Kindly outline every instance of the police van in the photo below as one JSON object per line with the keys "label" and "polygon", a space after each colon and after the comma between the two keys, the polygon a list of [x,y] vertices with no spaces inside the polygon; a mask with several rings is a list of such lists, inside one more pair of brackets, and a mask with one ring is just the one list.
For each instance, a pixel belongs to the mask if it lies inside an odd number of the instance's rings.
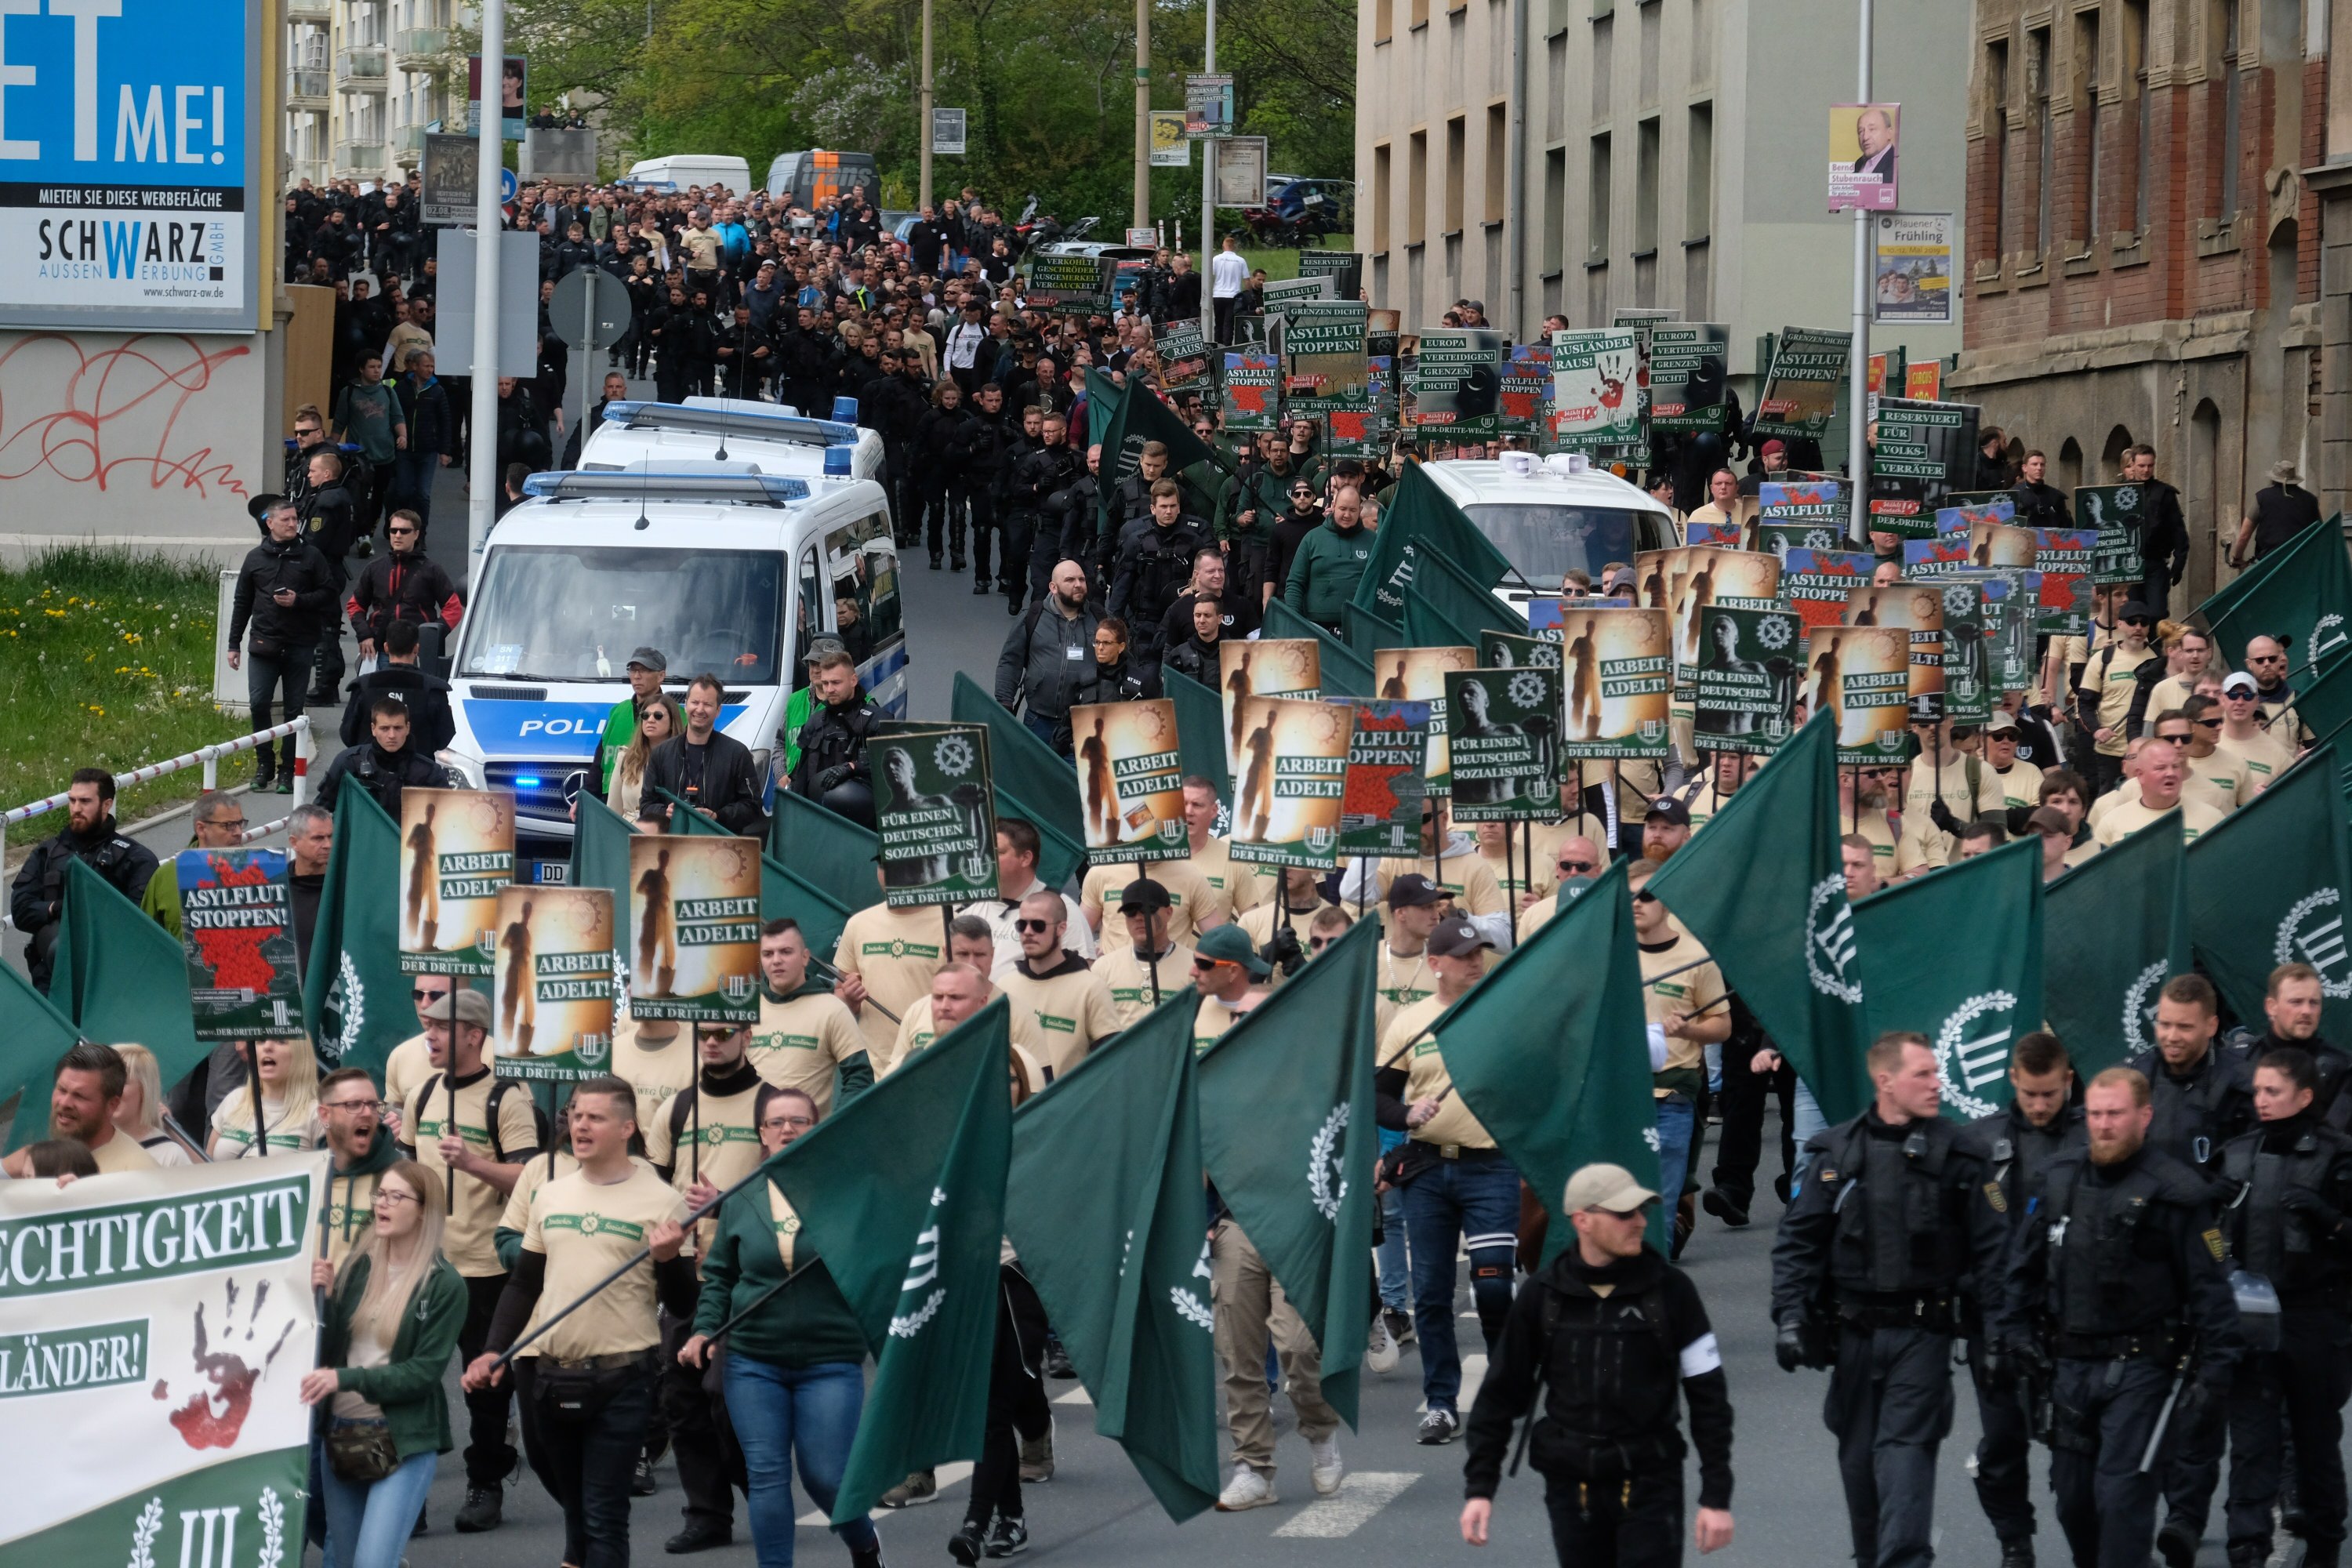
{"label": "police van", "polygon": [[642,463],[618,469],[540,473],[489,536],[449,670],[457,735],[441,757],[472,786],[511,790],[517,799],[519,853],[530,879],[561,882],[568,858],[572,795],[597,791],[596,748],[612,707],[629,697],[625,668],[632,650],[650,646],[667,658],[668,690],[682,698],[688,680],[707,671],[723,682],[719,727],[749,748],[771,787],[782,787],[780,733],[807,678],[803,660],[818,637],[838,637],[857,662],[862,684],[889,718],[906,717],[907,660],[898,559],[888,507],[880,485],[847,475],[803,477],[707,462],[685,468]]}
{"label": "police van", "polygon": [[642,465],[673,468],[681,464],[739,464],[759,473],[813,478],[832,475],[884,482],[884,447],[878,432],[856,425],[856,400],[836,398],[833,418],[812,417],[782,405],[746,399],[691,396],[681,404],[628,400],[609,404],[580,451],[579,465],[583,471],[611,471]]}
{"label": "police van", "polygon": [[1558,595],[1567,572],[1583,571],[1598,590],[1605,565],[1616,561],[1631,564],[1637,552],[1676,547],[1681,542],[1673,514],[1642,489],[1591,465],[1580,454],[1559,454],[1538,460],[1528,453],[1506,453],[1499,459],[1432,461],[1423,470],[1516,568],[1515,578],[1496,586],[1496,595],[1524,614],[1534,596]]}

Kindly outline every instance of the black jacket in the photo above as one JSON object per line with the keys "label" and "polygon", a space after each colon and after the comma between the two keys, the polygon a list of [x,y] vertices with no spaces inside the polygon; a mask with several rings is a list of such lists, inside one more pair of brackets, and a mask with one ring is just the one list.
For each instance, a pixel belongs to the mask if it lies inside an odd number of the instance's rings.
{"label": "black jacket", "polygon": [[1594,1269],[1571,1247],[1528,1281],[1514,1299],[1492,1364],[1470,1414],[1465,1434],[1465,1492],[1472,1499],[1491,1499],[1497,1488],[1516,1423],[1544,1395],[1528,1447],[1533,1464],[1549,1480],[1620,1483],[1628,1477],[1664,1469],[1679,1475],[1686,1447],[1678,1428],[1677,1393],[1689,1406],[1692,1440],[1699,1452],[1699,1507],[1729,1508],[1733,1483],[1730,1462],[1733,1415],[1720,1354],[1704,1304],[1688,1278],[1651,1250]]}
{"label": "black jacket", "polygon": [[1195,635],[1188,634],[1182,641],[1169,647],[1163,658],[1162,671],[1175,670],[1215,691],[1220,683],[1221,643],[1202,643]]}
{"label": "black jacket", "polygon": [[2073,526],[2071,509],[2065,493],[2045,483],[2036,484],[2021,479],[2011,491],[2015,512],[2014,521],[2018,526],[2042,528],[2069,528]]}
{"label": "black jacket", "polygon": [[354,635],[362,639],[380,639],[394,620],[403,620],[421,625],[436,621],[453,627],[462,614],[462,604],[446,569],[427,557],[387,552],[369,559],[353,582],[343,608]]}
{"label": "black jacket", "polygon": [[154,852],[121,833],[112,816],[102,818],[89,834],[75,833],[70,827],[34,847],[11,886],[10,919],[32,941],[27,954],[28,972],[37,988],[47,990],[68,862],[80,859],[135,904],[142,899],[160,863]]}
{"label": "black jacket", "polygon": [[352,683],[339,732],[344,745],[356,748],[371,739],[371,708],[378,699],[389,696],[400,699],[409,710],[411,724],[410,748],[429,757],[451,743],[456,731],[448,700],[451,689],[448,683],[413,666],[386,662]]}
{"label": "black jacket", "polygon": [[320,782],[317,803],[324,809],[334,812],[346,782],[373,796],[396,825],[400,819],[402,793],[404,788],[448,788],[447,771],[412,742],[394,753],[385,753],[371,737],[365,743],[352,746],[337,755]]}
{"label": "black jacket", "polygon": [[[791,779],[793,792],[811,800],[819,799],[830,789],[852,780],[870,784],[865,752],[866,742],[882,716],[861,689],[842,705],[818,705],[796,739],[801,752]],[[849,770],[828,783],[819,783],[842,767]]]}
{"label": "black jacket", "polygon": [[395,384],[408,433],[407,453],[413,459],[457,452],[455,424],[446,390],[438,378],[420,384],[413,375],[403,374]]}
{"label": "black jacket", "polygon": [[2184,574],[2189,552],[2189,536],[2178,489],[2163,480],[2151,479],[2143,484],[2141,549],[2143,561],[2150,575],[2162,571],[2169,585],[2178,585]]}
{"label": "black jacket", "polygon": [[1197,516],[1181,515],[1172,525],[1162,529],[1150,513],[1129,522],[1120,534],[1108,606],[1109,613],[1129,622],[1131,642],[1142,654],[1155,652],[1160,643],[1162,621],[1177,593],[1192,579],[1195,553],[1212,542],[1210,527]]}
{"label": "black jacket", "polygon": [[677,735],[656,746],[646,764],[640,811],[641,819],[658,820],[664,816],[670,803],[656,792],[664,789],[708,813],[731,833],[755,837],[765,832],[764,787],[749,747],[715,729],[704,748],[691,747],[688,735]]}
{"label": "black jacket", "polygon": [[325,879],[323,873],[315,876],[289,873],[289,906],[293,936],[296,945],[298,963],[306,973]]}
{"label": "black jacket", "polygon": [[[231,648],[243,647],[248,628],[257,641],[289,647],[311,647],[335,625],[337,592],[331,566],[320,552],[299,534],[285,543],[268,539],[247,554],[234,590],[229,641]],[[291,606],[279,606],[273,596],[279,589],[290,589],[296,596]]]}
{"label": "black jacket", "polygon": [[304,536],[332,566],[348,555],[358,536],[356,505],[352,492],[341,479],[311,493],[303,510]]}

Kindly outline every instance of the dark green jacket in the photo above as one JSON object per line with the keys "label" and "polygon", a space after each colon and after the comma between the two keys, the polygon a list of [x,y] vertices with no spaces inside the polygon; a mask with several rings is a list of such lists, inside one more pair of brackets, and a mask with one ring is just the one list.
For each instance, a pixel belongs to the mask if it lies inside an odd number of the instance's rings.
{"label": "dark green jacket", "polygon": [[1287,605],[1307,618],[1327,626],[1339,624],[1344,606],[1352,599],[1370,560],[1374,534],[1361,527],[1343,531],[1329,519],[1300,541],[1282,595]]}
{"label": "dark green jacket", "polygon": [[362,1201],[359,1189],[362,1179],[378,1177],[400,1159],[399,1150],[389,1128],[379,1125],[368,1152],[348,1171],[339,1169],[331,1162],[327,1181],[328,1202],[322,1217],[321,1231],[334,1231],[338,1241],[351,1245],[372,1226],[374,1183],[370,1180],[365,1201]]}
{"label": "dark green jacket", "polygon": [[[795,1240],[795,1280],[730,1331],[727,1343],[733,1352],[797,1370],[827,1363],[861,1363],[868,1351],[863,1330],[803,1230]],[[703,1265],[703,1277],[694,1329],[706,1336],[786,1278],[765,1184],[754,1184],[722,1205],[718,1230]]]}
{"label": "dark green jacket", "polygon": [[373,1259],[363,1258],[351,1262],[328,1304],[321,1364],[338,1368],[338,1388],[360,1394],[381,1408],[398,1454],[403,1460],[423,1452],[446,1453],[454,1447],[444,1382],[467,1310],[467,1290],[464,1280],[446,1258],[436,1258],[431,1275],[419,1284],[394,1340],[387,1365],[359,1369],[341,1364],[349,1352],[352,1319],[364,1292]]}

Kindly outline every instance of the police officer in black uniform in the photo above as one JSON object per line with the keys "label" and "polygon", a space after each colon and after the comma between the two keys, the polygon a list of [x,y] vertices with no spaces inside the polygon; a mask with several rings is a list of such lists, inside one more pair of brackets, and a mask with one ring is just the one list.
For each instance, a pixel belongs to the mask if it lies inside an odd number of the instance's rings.
{"label": "police officer in black uniform", "polygon": [[2225,1520],[2231,1568],[2251,1568],[2266,1561],[2272,1547],[2273,1511],[2283,1480],[2281,1415],[2292,1432],[2306,1568],[2336,1568],[2346,1531],[2347,1490],[2340,1447],[2343,1405],[2352,1388],[2352,1352],[2344,1329],[2352,1290],[2352,1138],[2324,1123],[2315,1097],[2320,1079],[2309,1052],[2290,1045],[2265,1053],[2254,1070],[2253,1098],[2261,1125],[2227,1144],[2221,1162],[2229,1194],[2221,1220],[2232,1266],[2268,1281],[2278,1296],[2277,1313],[2242,1312],[2249,1344],[2230,1394],[2229,1421],[2232,1456]]}
{"label": "police officer in black uniform", "polygon": [[2314,1112],[2338,1131],[2352,1131],[2352,1099],[2341,1092],[2352,1078],[2352,1056],[2320,1035],[2325,1000],[2324,982],[2318,971],[2307,963],[2293,962],[2278,965],[2267,978],[2263,1006],[2268,1028],[2248,1047],[2248,1058],[2258,1063],[2273,1049],[2290,1045],[2312,1055],[2318,1079]]}
{"label": "police officer in black uniform", "polygon": [[[1065,557],[1060,552],[1065,512],[1048,510],[1050,500],[1071,488],[1083,475],[1081,457],[1066,443],[1066,422],[1062,415],[1049,413],[1041,417],[1039,442],[1015,460],[1007,478],[1008,500],[1026,566],[1025,603],[1042,603],[1048,590],[1053,566]],[[1022,594],[1010,595],[1009,610],[1017,614],[1025,602]]]}
{"label": "police officer in black uniform", "polygon": [[116,795],[114,774],[100,768],[81,768],[71,775],[67,795],[68,826],[57,835],[35,847],[16,878],[11,889],[10,919],[28,939],[27,971],[34,984],[46,994],[50,981],[69,862],[79,859],[135,904],[143,895],[160,863],[152,851],[119,832],[111,806]]}
{"label": "police officer in black uniform", "polygon": [[2043,1172],[2011,1253],[1993,1332],[2000,1350],[1987,1371],[1998,1385],[2027,1361],[2052,1369],[2052,1482],[2056,1511],[2077,1564],[2106,1568],[2147,1568],[2160,1477],[2147,1459],[2160,1422],[2197,1425],[2220,1407],[2243,1346],[2235,1306],[2221,1264],[2222,1243],[2211,1187],[2200,1174],[2156,1146],[2149,1136],[2154,1111],[2147,1079],[2135,1069],[2117,1066],[2097,1074],[2084,1094],[2087,1147],[2060,1154]]}
{"label": "police officer in black uniform", "polygon": [[[2013,1237],[2042,1171],[2055,1156],[2084,1145],[2082,1111],[2066,1104],[2074,1079],[2069,1058],[2056,1036],[2036,1031],[2019,1039],[2008,1068],[2013,1098],[2006,1108],[1961,1129],[1956,1145],[1978,1159],[1987,1173],[1979,1193]],[[1976,1452],[1976,1490],[2001,1547],[2000,1568],[2032,1568],[2035,1515],[2030,1497],[2031,1421],[2023,1393],[2010,1380],[1998,1386],[1987,1382],[1988,1366],[1997,1365],[1989,1331],[2002,1284],[1999,1274],[1972,1280],[1968,1303],[1969,1357],[1979,1405],[1982,1435]]]}
{"label": "police officer in black uniform", "polygon": [[[2254,1123],[2250,1066],[2242,1054],[2218,1043],[2219,999],[2210,981],[2191,973],[2169,980],[2158,995],[2154,1028],[2157,1045],[2129,1063],[2149,1081],[2154,1112],[2147,1142],[2210,1181],[2219,1180],[2221,1149]],[[2226,1432],[2218,1406],[2200,1420],[2171,1424],[2162,1473],[2167,1516],[2156,1545],[2171,1568],[2189,1568],[2210,1511]]]}
{"label": "police officer in black uniform", "polygon": [[1864,1568],[1923,1568],[1933,1560],[1931,1528],[1937,1454],[1953,1418],[1952,1348],[1969,1277],[1994,1278],[2006,1238],[2000,1218],[1978,1195],[1988,1173],[1978,1157],[1958,1146],[1958,1125],[1940,1118],[1937,1056],[1924,1035],[1889,1031],[1873,1044],[1866,1059],[1877,1100],[1864,1115],[1820,1132],[1809,1144],[1809,1173],[1780,1223],[1773,1252],[1773,1315],[1779,1330],[1775,1353],[1783,1368],[1833,1366],[1823,1419],[1839,1438],[1839,1460],[1857,1564]]}
{"label": "police officer in black uniform", "polygon": [[809,660],[812,693],[818,706],[796,740],[801,752],[791,777],[792,791],[871,828],[874,825],[872,781],[866,756],[866,741],[882,714],[868,702],[859,685],[856,663],[837,639],[826,639],[812,646]]}
{"label": "police officer in black uniform", "polygon": [[1685,1444],[1677,1424],[1677,1392],[1690,1407],[1690,1441],[1698,1449],[1700,1491],[1692,1540],[1703,1554],[1732,1542],[1731,1411],[1718,1343],[1690,1279],[1644,1242],[1656,1194],[1616,1164],[1596,1163],[1580,1168],[1568,1183],[1563,1204],[1577,1241],[1531,1279],[1516,1298],[1467,1425],[1464,1539],[1484,1546],[1514,1425],[1545,1396],[1528,1436],[1531,1461],[1544,1480],[1558,1561],[1581,1568],[1680,1563]]}

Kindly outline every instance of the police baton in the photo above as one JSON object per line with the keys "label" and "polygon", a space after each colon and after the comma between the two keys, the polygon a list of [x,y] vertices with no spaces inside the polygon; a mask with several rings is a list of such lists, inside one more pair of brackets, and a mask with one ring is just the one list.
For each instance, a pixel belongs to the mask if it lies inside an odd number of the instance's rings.
{"label": "police baton", "polygon": [[2137,1468],[2137,1474],[2147,1475],[2155,1464],[2188,1378],[2193,1350],[2180,1358],[2166,1398],[2154,1423],[2148,1442]]}

